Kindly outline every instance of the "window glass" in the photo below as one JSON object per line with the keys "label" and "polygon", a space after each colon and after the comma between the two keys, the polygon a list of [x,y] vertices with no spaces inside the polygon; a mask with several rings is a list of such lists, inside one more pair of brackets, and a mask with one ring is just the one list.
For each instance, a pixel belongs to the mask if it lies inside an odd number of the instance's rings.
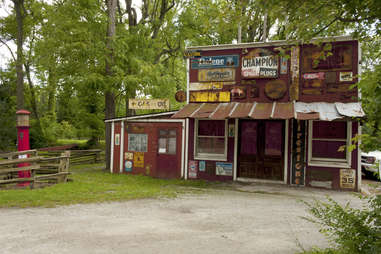
{"label": "window glass", "polygon": [[128,134],[128,150],[131,151],[143,152],[147,152],[148,136],[147,134],[130,134],[132,133]]}
{"label": "window glass", "polygon": [[169,143],[168,144],[168,153],[171,154],[176,154],[176,137],[172,137],[168,139]]}
{"label": "window glass", "polygon": [[345,121],[330,121],[332,122],[326,121],[314,121],[313,124],[313,138],[328,139],[346,139],[347,133],[347,126]]}
{"label": "window glass", "polygon": [[324,158],[341,159],[346,159],[346,151],[339,152],[338,149],[342,146],[346,145],[346,141],[327,141],[313,140],[312,143],[312,157]]}
{"label": "window glass", "polygon": [[241,154],[257,154],[257,122],[250,121],[246,121],[241,123],[241,133],[242,137],[246,137],[241,139]]}
{"label": "window glass", "polygon": [[222,154],[223,156],[225,149],[225,138],[217,138],[203,137],[199,137],[198,140],[198,152],[201,153],[218,154]]}
{"label": "window glass", "polygon": [[159,138],[159,143],[158,141],[159,145],[158,152],[161,153],[167,153],[167,144],[166,146],[167,139],[165,138]]}
{"label": "window glass", "polygon": [[176,136],[176,130],[170,130],[169,133],[170,136]]}
{"label": "window glass", "polygon": [[223,120],[199,120],[198,133],[199,136],[225,136],[225,121]]}
{"label": "window glass", "polygon": [[269,121],[271,122],[266,122],[265,135],[265,154],[268,155],[281,155],[282,151],[282,123],[280,122],[273,122]]}

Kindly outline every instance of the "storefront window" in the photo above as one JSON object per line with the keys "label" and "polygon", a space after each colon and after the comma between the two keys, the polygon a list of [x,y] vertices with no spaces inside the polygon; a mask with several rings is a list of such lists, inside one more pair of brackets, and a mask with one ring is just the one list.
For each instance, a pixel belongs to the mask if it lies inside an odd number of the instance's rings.
{"label": "storefront window", "polygon": [[212,160],[226,160],[227,156],[227,120],[196,120],[195,133],[195,159]]}
{"label": "storefront window", "polygon": [[339,166],[342,167],[349,167],[351,159],[351,153],[345,149],[340,149],[340,147],[344,147],[350,144],[351,134],[351,122],[341,121],[310,121],[309,132],[309,165],[321,165],[335,167]]}
{"label": "storefront window", "polygon": [[128,136],[128,151],[145,152],[147,152],[148,136],[147,134],[135,134],[129,133]]}

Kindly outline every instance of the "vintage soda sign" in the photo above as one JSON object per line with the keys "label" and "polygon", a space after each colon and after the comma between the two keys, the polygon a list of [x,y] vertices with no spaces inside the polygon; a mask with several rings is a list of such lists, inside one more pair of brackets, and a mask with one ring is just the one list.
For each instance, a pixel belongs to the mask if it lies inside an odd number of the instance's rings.
{"label": "vintage soda sign", "polygon": [[237,55],[224,55],[220,56],[206,56],[198,58],[195,58],[191,60],[191,68],[193,69],[214,68],[225,68],[229,67],[230,68],[234,67],[238,67],[239,61],[239,56]]}

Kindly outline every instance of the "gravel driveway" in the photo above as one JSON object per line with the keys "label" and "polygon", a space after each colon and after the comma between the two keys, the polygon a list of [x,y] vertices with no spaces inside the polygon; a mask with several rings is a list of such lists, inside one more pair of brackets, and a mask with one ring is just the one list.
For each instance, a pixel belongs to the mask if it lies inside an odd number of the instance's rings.
{"label": "gravel driveway", "polygon": [[282,186],[250,184],[252,185],[234,185],[235,190],[215,190],[199,195],[184,195],[175,199],[138,200],[118,203],[110,203],[77,205],[54,208],[0,209],[0,253],[72,253],[184,253],[294,253],[313,246],[326,247],[328,243],[318,231],[316,226],[300,218],[307,215],[305,208],[298,200],[311,200],[311,197],[322,198],[327,194],[342,202],[352,199],[355,204],[360,201],[349,193],[317,190]]}

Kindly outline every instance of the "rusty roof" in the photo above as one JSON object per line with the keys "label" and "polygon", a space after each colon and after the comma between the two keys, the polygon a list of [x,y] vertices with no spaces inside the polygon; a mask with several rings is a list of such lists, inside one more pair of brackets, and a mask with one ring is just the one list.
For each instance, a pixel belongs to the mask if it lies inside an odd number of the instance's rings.
{"label": "rusty roof", "polygon": [[301,120],[322,120],[329,121],[346,117],[360,117],[364,116],[360,103],[327,103],[323,102],[311,103],[298,102],[280,103],[275,102],[271,103],[259,103],[255,102],[251,103],[244,103],[232,102],[230,103],[190,103],[185,106],[175,114],[171,118],[207,118],[217,120],[221,120],[229,118],[241,118],[264,119],[288,119],[295,118]]}

